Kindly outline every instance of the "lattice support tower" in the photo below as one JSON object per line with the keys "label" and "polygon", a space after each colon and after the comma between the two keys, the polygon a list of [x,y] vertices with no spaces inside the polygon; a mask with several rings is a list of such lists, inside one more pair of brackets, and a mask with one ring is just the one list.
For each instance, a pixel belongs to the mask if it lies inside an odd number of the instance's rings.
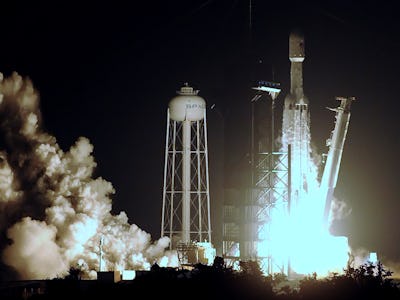
{"label": "lattice support tower", "polygon": [[161,236],[167,236],[171,239],[170,250],[186,249],[196,242],[211,242],[210,203],[208,165],[207,129],[206,120],[206,105],[205,100],[197,95],[199,92],[186,84],[169,103],[167,115],[163,196],[161,231]]}

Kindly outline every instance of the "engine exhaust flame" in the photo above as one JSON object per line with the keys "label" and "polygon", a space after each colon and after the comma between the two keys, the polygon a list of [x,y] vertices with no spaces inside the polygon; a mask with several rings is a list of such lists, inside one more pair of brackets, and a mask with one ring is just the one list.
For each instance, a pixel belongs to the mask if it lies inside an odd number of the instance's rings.
{"label": "engine exhaust flame", "polygon": [[111,214],[112,203],[111,196],[115,191],[111,183],[100,177],[92,178],[96,163],[92,155],[93,146],[87,138],[81,136],[68,151],[64,152],[57,143],[55,137],[42,130],[38,94],[29,79],[25,79],[16,73],[5,79],[0,72],[0,212],[2,216],[0,220],[0,247],[2,262],[16,270],[20,279],[37,279],[52,278],[65,275],[71,267],[79,267],[91,278],[95,277],[99,266],[99,243],[102,236],[104,242],[102,246],[104,268],[110,270],[137,269],[147,269],[155,262],[162,266],[178,266],[176,254],[165,250],[169,244],[169,239],[165,237],[153,242],[150,235],[134,224],[129,224],[125,211],[115,215]]}
{"label": "engine exhaust flame", "polygon": [[[290,144],[292,155],[291,166],[291,183],[292,191],[290,203],[282,202],[277,202],[270,208],[268,221],[262,227],[262,242],[259,247],[260,256],[270,257],[274,268],[273,272],[283,272],[292,275],[296,274],[303,275],[315,272],[320,276],[326,276],[331,272],[341,273],[348,264],[350,249],[347,238],[343,236],[333,236],[324,222],[323,213],[326,198],[320,188],[320,183],[318,179],[318,166],[313,156],[308,118],[305,111],[284,112],[282,136],[282,153],[288,150]],[[346,212],[346,205],[336,199],[333,206],[333,217],[337,219]],[[293,117],[290,113],[300,114]]]}

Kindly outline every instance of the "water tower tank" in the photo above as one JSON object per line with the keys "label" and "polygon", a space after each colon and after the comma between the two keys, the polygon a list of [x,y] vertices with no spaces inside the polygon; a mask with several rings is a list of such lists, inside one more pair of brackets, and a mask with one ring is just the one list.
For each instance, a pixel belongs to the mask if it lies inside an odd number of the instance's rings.
{"label": "water tower tank", "polygon": [[193,121],[197,121],[203,119],[204,115],[204,111],[206,107],[206,103],[204,99],[197,95],[199,90],[192,90],[194,89],[186,84],[182,87],[181,87],[180,91],[176,91],[178,95],[171,99],[169,103],[170,119],[177,121],[186,121],[184,120]]}
{"label": "water tower tank", "polygon": [[170,240],[170,250],[176,250],[181,263],[188,263],[188,255],[187,250],[192,248],[194,242],[211,242],[210,200],[209,189],[207,137],[206,112],[206,103],[204,99],[198,96],[198,90],[195,90],[186,83],[180,89],[174,97],[169,101],[167,115],[164,174],[162,219],[161,224],[161,236],[167,236]]}

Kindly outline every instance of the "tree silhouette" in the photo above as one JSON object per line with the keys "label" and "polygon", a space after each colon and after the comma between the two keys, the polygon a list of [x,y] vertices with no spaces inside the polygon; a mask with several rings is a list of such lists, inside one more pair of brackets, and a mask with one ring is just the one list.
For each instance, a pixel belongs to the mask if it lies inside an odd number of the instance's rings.
{"label": "tree silhouette", "polygon": [[[34,295],[32,299],[70,299],[82,297],[86,299],[117,298],[127,295],[145,295],[151,298],[158,296],[166,299],[173,298],[177,300],[189,297],[207,299],[227,299],[232,300],[241,299],[256,300],[260,299],[299,300],[320,300],[391,299],[400,299],[400,290],[391,277],[392,272],[388,270],[380,263],[375,264],[369,263],[356,267],[348,266],[342,274],[333,273],[328,277],[319,280],[316,273],[309,274],[299,281],[295,287],[284,274],[279,273],[266,276],[262,273],[260,267],[256,261],[240,262],[240,272],[226,267],[222,258],[216,257],[212,266],[200,264],[195,265],[190,269],[165,268],[155,264],[149,271],[128,282],[111,282],[93,281],[82,291],[79,269],[71,268],[69,275],[62,279],[48,281],[46,293]],[[289,282],[293,285],[282,285]]]}

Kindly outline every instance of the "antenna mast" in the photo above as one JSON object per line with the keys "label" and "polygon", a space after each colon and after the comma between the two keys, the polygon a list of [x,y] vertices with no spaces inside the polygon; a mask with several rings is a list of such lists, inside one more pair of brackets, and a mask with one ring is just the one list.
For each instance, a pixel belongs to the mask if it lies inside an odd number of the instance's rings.
{"label": "antenna mast", "polygon": [[104,236],[101,236],[99,243],[100,254],[99,261],[99,272],[102,272],[102,268],[103,252],[103,248]]}

